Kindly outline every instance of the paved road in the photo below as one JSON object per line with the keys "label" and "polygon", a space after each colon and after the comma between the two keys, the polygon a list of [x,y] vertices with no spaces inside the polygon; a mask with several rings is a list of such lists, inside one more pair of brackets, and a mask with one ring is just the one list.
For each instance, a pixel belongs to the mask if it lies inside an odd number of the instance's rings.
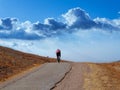
{"label": "paved road", "polygon": [[71,65],[68,63],[47,63],[31,72],[32,73],[29,73],[21,77],[20,78],[5,84],[1,85],[0,86],[0,90],[49,90],[53,87],[54,87],[56,83],[57,83],[61,80],[62,80],[66,73],[71,69]]}
{"label": "paved road", "polygon": [[89,71],[90,73],[90,69],[89,66],[85,63],[72,63],[71,66],[72,64],[72,69],[71,70],[61,82],[57,84],[56,85],[52,90],[97,90],[95,88],[89,89],[90,88],[84,89],[84,75],[88,73]]}

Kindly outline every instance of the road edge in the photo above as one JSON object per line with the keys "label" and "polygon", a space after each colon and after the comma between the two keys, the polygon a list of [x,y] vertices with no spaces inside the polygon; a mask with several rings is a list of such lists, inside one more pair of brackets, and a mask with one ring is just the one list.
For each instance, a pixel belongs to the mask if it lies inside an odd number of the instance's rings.
{"label": "road edge", "polygon": [[66,76],[72,69],[72,65],[71,63],[69,67],[71,68],[64,74],[63,78],[62,78],[57,82],[55,83],[53,87],[50,88],[50,90],[53,90],[56,86],[57,88],[57,86]]}

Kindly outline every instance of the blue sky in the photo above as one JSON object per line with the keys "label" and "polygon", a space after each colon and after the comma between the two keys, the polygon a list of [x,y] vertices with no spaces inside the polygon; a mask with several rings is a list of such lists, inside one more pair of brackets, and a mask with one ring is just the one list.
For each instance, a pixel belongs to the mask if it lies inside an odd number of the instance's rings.
{"label": "blue sky", "polygon": [[55,52],[57,48],[61,49],[62,53],[62,59],[75,61],[79,61],[84,62],[82,61],[91,62],[107,62],[120,60],[120,21],[120,0],[66,0],[0,0],[0,45],[12,48],[18,50],[43,56],[56,57]]}
{"label": "blue sky", "polygon": [[87,11],[90,14],[91,18],[102,17],[108,18],[111,19],[116,18],[120,16],[118,13],[120,10],[120,4],[119,6],[120,0],[88,0],[28,0],[0,0],[0,16],[1,18],[8,17],[14,17],[18,18],[22,21],[24,21],[29,20],[34,22],[39,20],[39,21],[43,22],[44,19],[50,17],[58,17],[63,13],[64,13],[68,10],[75,7],[80,7]]}

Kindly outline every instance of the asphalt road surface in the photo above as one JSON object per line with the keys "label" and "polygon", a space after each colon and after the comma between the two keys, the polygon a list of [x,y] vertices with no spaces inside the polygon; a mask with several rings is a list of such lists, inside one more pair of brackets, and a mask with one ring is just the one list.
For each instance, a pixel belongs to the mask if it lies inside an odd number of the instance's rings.
{"label": "asphalt road surface", "polygon": [[92,88],[87,88],[85,89],[84,86],[84,76],[86,72],[86,75],[89,71],[90,73],[90,69],[88,65],[84,63],[71,63],[72,67],[72,69],[70,71],[60,83],[56,84],[56,85],[52,90],[103,90],[101,89],[96,89],[94,88],[90,89]]}
{"label": "asphalt road surface", "polygon": [[49,90],[54,87],[56,83],[60,82],[64,77],[66,73],[70,71],[71,67],[72,66],[68,63],[47,63],[39,67],[33,71],[30,72],[24,75],[20,76],[20,77],[15,79],[11,81],[9,81],[6,83],[1,84],[0,86],[0,90]]}

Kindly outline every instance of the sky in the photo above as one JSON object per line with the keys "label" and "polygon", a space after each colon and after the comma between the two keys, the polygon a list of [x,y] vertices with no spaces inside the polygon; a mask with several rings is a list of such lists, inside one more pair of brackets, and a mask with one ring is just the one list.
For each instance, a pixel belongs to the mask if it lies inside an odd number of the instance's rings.
{"label": "sky", "polygon": [[44,19],[50,17],[56,17],[60,16],[61,13],[64,13],[69,9],[76,7],[80,7],[87,11],[91,16],[91,18],[99,17],[103,17],[111,19],[116,18],[120,15],[118,14],[120,7],[119,2],[120,4],[120,0],[88,0],[28,0],[0,0],[0,17],[4,18],[5,17],[14,17],[18,18],[22,21],[30,20],[31,21],[35,22],[39,20],[40,20],[42,23]]}
{"label": "sky", "polygon": [[56,57],[55,52],[57,48],[61,49],[62,53],[62,59],[79,62],[109,62],[116,61],[120,60],[120,47],[119,49],[120,41],[120,4],[119,6],[120,1],[118,0],[91,0],[77,0],[0,0],[0,45],[12,48],[18,50],[43,56]]}

